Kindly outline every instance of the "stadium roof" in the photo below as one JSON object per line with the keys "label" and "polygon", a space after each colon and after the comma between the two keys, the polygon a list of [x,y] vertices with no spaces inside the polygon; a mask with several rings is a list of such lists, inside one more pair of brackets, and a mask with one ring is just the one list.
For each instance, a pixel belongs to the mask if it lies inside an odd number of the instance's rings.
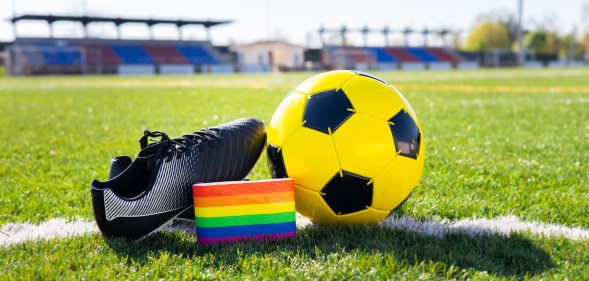
{"label": "stadium roof", "polygon": [[[170,24],[175,25],[180,28],[186,25],[200,25],[206,28],[208,34],[209,32],[209,28],[215,26],[233,22],[230,20],[215,21],[207,20],[195,20],[173,19],[134,18],[111,17],[89,16],[79,16],[57,15],[44,15],[24,14],[26,15],[16,16],[10,19],[16,34],[15,24],[20,21],[32,20],[33,21],[44,21],[51,25],[55,22],[60,21],[79,22],[86,28],[89,23],[102,22],[113,23],[118,27],[123,24],[130,23],[141,23],[145,24],[149,27],[159,24]],[[118,36],[120,39],[120,30]],[[209,33],[206,37],[210,37]]]}
{"label": "stadium roof", "polygon": [[51,23],[58,21],[64,21],[79,22],[85,25],[86,24],[94,22],[110,22],[118,25],[126,23],[143,23],[149,25],[149,26],[157,24],[173,24],[178,26],[191,25],[201,25],[208,28],[214,26],[222,24],[231,23],[232,21],[227,20],[223,21],[199,20],[184,20],[180,19],[176,20],[170,19],[156,19],[148,18],[150,19],[132,18],[110,17],[84,16],[76,16],[54,15],[33,15],[28,14],[11,18],[11,22],[14,23],[24,20],[35,20],[44,21]]}

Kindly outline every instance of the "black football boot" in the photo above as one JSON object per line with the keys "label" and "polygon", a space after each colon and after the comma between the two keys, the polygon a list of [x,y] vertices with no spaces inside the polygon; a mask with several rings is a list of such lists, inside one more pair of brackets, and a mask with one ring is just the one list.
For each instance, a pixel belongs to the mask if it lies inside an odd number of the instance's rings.
{"label": "black football boot", "polygon": [[[262,121],[251,118],[244,118],[215,127],[205,129],[178,138],[170,139],[165,133],[146,130],[140,140],[141,150],[133,162],[130,157],[122,156],[112,159],[108,180],[103,182],[95,180],[91,184],[91,190],[94,213],[99,228],[104,236],[121,237],[134,239],[143,237],[157,230],[184,212],[188,212],[183,216],[194,218],[192,184],[200,182],[234,181],[244,179],[253,168],[265,146],[266,138],[266,129]],[[148,138],[159,138],[161,140],[148,144]]]}

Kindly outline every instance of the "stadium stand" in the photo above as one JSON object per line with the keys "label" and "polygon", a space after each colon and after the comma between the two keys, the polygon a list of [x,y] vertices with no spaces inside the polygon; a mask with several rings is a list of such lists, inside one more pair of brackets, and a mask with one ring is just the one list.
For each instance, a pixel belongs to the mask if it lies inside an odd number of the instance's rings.
{"label": "stadium stand", "polygon": [[431,54],[426,48],[408,47],[403,49],[407,50],[406,51],[418,58],[420,62],[428,63],[433,62],[439,62],[440,60]]}
{"label": "stadium stand", "polygon": [[57,65],[61,66],[72,65],[78,65],[82,63],[82,56],[80,51],[76,48],[72,46],[53,46],[42,44],[35,46],[36,47],[44,62],[48,65]]}
{"label": "stadium stand", "polygon": [[79,44],[75,46],[86,53],[87,63],[90,65],[95,65],[99,64],[111,66],[121,64],[122,62],[112,48],[107,45],[99,44]]}
{"label": "stadium stand", "polygon": [[376,61],[380,63],[398,63],[398,60],[394,57],[387,53],[383,48],[375,47],[364,47],[364,48],[367,52],[371,53],[373,58],[375,58]]}
{"label": "stadium stand", "polygon": [[[157,70],[159,66],[166,65],[165,69],[170,69],[170,65],[191,65],[190,69],[216,69],[207,66],[214,65],[226,65],[231,63],[223,54],[215,50],[213,46],[207,41],[120,40],[106,39],[76,39],[30,38],[19,38],[11,45],[11,51],[14,62],[18,64],[15,75],[21,74],[64,73],[65,68],[67,73],[117,73],[120,65],[139,65],[154,66]],[[131,67],[127,67],[124,69],[138,69]]]}
{"label": "stadium stand", "polygon": [[165,74],[170,75],[187,75],[194,74],[195,70],[194,66],[187,64],[162,64],[160,65],[159,66],[159,73],[165,75]]}
{"label": "stadium stand", "polygon": [[427,52],[428,52],[435,57],[440,61],[445,62],[449,62],[455,65],[456,64],[462,60],[459,56],[448,50],[444,48],[437,47],[429,47],[431,48],[427,48]]}
{"label": "stadium stand", "polygon": [[463,60],[460,56],[447,49],[438,47],[354,47],[348,46],[344,47],[332,46],[324,47],[324,56],[327,60],[327,64],[334,65],[338,68],[345,67],[345,68],[362,69],[394,70],[398,67],[409,70],[425,69],[429,65],[433,69],[448,69],[455,66]]}
{"label": "stadium stand", "polygon": [[412,71],[418,71],[425,70],[427,67],[425,63],[421,62],[408,62],[401,64],[400,68],[403,70]]}
{"label": "stadium stand", "polygon": [[328,46],[324,48],[324,54],[325,61],[323,63],[331,64],[333,68],[340,69],[346,68],[347,69],[362,69],[374,64],[375,61],[371,53],[364,48],[347,46],[343,47],[335,46]]}
{"label": "stadium stand", "polygon": [[[216,50],[211,44],[210,35],[210,29],[215,26],[231,23],[231,21],[139,18],[129,18],[96,16],[50,15],[26,14],[10,18],[16,38],[7,49],[8,71],[10,75],[84,73],[109,73],[132,74],[136,71],[139,74],[155,73],[159,70],[168,74],[183,73],[194,73],[194,69],[205,69],[211,72],[219,71],[226,72],[234,69],[226,65],[232,65],[231,56],[224,52]],[[22,21],[39,21],[47,23],[52,31],[53,23],[57,21],[64,21],[82,24],[84,31],[84,38],[54,38],[51,31],[49,38],[37,38],[19,37],[16,31],[16,23]],[[144,24],[150,31],[150,39],[142,40],[129,40],[121,38],[120,26],[127,23]],[[117,30],[117,39],[108,39],[88,38],[87,24],[96,23],[113,23]],[[153,26],[162,24],[175,26],[179,31],[178,40],[153,40],[151,30]],[[202,41],[183,40],[181,29],[185,26],[200,26],[206,29],[207,39]]]}
{"label": "stadium stand", "polygon": [[120,75],[152,75],[156,73],[156,70],[155,65],[151,64],[121,64],[117,66],[117,73]]}
{"label": "stadium stand", "polygon": [[398,47],[390,47],[382,49],[386,52],[386,53],[395,58],[399,63],[416,62],[420,62],[419,58],[409,52],[404,48]]}
{"label": "stadium stand", "polygon": [[155,60],[139,45],[112,45],[110,46],[117,55],[121,60],[123,64],[155,64]]}
{"label": "stadium stand", "polygon": [[372,63],[376,60],[375,59],[371,54],[362,48],[354,47],[345,47],[339,49],[340,53],[341,54],[346,56],[351,62],[356,63]]}
{"label": "stadium stand", "polygon": [[159,65],[172,64],[189,64],[186,58],[182,55],[178,49],[173,46],[165,45],[147,45],[142,48],[148,53],[150,57],[154,59],[155,63]]}
{"label": "stadium stand", "polygon": [[200,46],[175,46],[178,50],[186,59],[189,63],[197,65],[203,65],[216,64],[220,62],[210,53],[206,51],[204,47]]}

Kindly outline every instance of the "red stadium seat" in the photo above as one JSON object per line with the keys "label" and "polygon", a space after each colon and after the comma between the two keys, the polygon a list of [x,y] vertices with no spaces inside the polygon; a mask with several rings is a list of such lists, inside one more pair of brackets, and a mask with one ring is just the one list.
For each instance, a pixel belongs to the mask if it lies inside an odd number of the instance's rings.
{"label": "red stadium seat", "polygon": [[455,64],[462,60],[459,57],[451,52],[443,48],[437,47],[431,47],[425,49],[432,55],[436,57],[439,61],[444,62],[449,62],[453,64]]}
{"label": "red stadium seat", "polygon": [[421,60],[407,51],[406,49],[397,47],[390,47],[388,48],[384,48],[384,51],[391,56],[395,58],[398,62],[402,63],[407,62],[421,62]]}
{"label": "red stadium seat", "polygon": [[167,45],[142,45],[143,49],[155,60],[156,64],[187,64],[189,63],[186,59],[178,50],[178,49],[173,46]]}
{"label": "red stadium seat", "polygon": [[99,64],[106,65],[117,65],[121,63],[121,61],[116,54],[108,45],[98,44],[82,44],[77,47],[83,52],[86,59],[86,63],[90,65],[95,65]]}

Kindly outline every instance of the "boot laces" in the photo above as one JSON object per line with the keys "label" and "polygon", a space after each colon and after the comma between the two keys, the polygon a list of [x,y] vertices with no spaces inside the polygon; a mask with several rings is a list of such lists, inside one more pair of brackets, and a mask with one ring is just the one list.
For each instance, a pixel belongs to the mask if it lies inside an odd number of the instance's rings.
{"label": "boot laces", "polygon": [[218,144],[223,144],[223,141],[220,136],[218,129],[212,128],[214,129],[205,129],[189,134],[182,135],[181,137],[171,139],[166,133],[159,131],[151,131],[147,129],[144,130],[144,134],[139,140],[141,149],[164,142],[168,142],[169,146],[163,146],[160,152],[165,152],[167,155],[166,161],[171,161],[175,153],[179,159],[183,155],[190,156],[190,151],[189,147],[196,146],[199,151],[203,151],[206,143],[213,149]]}

